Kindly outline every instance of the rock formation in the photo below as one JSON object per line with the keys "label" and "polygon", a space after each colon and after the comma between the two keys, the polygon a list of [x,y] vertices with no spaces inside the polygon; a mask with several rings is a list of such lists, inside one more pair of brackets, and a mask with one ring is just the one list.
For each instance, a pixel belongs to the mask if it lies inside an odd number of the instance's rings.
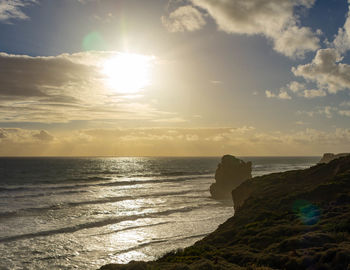
{"label": "rock formation", "polygon": [[245,162],[231,155],[224,155],[221,160],[216,171],[215,176],[216,183],[213,183],[210,187],[210,192],[212,197],[216,199],[227,199],[231,200],[232,199],[231,195],[231,191],[237,187],[246,180],[251,178],[252,166],[252,162]]}
{"label": "rock formation", "polygon": [[341,157],[346,157],[344,156],[350,155],[350,153],[341,153],[337,154],[329,153],[325,153],[322,158],[319,162],[319,164],[326,163],[328,163],[333,160]]}

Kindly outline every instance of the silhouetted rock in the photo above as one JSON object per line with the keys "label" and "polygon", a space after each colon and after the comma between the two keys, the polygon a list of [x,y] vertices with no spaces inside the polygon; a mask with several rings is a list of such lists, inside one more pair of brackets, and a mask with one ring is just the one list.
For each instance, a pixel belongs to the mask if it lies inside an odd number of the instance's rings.
{"label": "silhouetted rock", "polygon": [[343,153],[337,154],[329,153],[325,153],[322,158],[319,162],[319,164],[324,163],[328,163],[333,160],[341,157],[346,157],[344,156],[350,155],[350,153]]}
{"label": "silhouetted rock", "polygon": [[192,270],[197,269],[257,269],[261,270],[274,269],[298,270],[317,269],[334,269],[338,270],[349,269],[350,261],[350,156],[334,160],[328,164],[320,164],[305,170],[298,170],[261,176],[246,181],[233,191],[235,208],[235,215],[219,226],[217,230],[188,248],[169,253],[152,262],[133,262],[127,265],[108,265],[101,269],[112,270],[123,269],[127,270],[176,269]]}
{"label": "silhouetted rock", "polygon": [[231,195],[231,191],[242,183],[246,180],[251,178],[252,166],[252,162],[245,162],[231,155],[224,155],[221,160],[216,171],[215,176],[216,183],[213,183],[210,187],[210,192],[212,197],[216,199],[232,199]]}

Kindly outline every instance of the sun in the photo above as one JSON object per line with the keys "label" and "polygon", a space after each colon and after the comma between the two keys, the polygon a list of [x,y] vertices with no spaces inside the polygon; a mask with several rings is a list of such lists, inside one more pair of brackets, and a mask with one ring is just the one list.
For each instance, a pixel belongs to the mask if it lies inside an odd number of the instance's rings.
{"label": "sun", "polygon": [[143,89],[151,84],[151,72],[152,62],[155,57],[136,54],[125,53],[121,53],[106,60],[103,64],[102,68],[102,72],[106,77],[106,83],[109,88],[113,89],[116,93],[129,94],[136,93]]}

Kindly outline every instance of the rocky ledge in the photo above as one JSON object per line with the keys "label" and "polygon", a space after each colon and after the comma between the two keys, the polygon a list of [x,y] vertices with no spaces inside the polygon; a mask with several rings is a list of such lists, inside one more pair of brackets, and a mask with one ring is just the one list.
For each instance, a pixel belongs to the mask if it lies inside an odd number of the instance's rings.
{"label": "rocky ledge", "polygon": [[281,173],[276,173],[247,180],[232,192],[236,211],[235,215],[223,224],[214,232],[190,247],[167,254],[152,262],[132,262],[126,265],[106,265],[100,269],[106,270],[125,269],[133,270],[144,269],[263,269],[330,269],[339,270],[350,269],[350,156],[334,160],[327,164],[320,164],[305,170],[298,170]]}

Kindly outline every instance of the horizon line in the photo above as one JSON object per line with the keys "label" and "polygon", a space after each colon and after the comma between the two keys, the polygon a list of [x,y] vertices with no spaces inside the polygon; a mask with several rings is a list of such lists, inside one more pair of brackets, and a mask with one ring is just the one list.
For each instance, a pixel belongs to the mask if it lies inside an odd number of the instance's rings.
{"label": "horizon line", "polygon": [[[222,155],[206,155],[200,156],[196,155],[192,156],[178,156],[174,155],[174,156],[169,155],[149,156],[140,156],[132,155],[128,156],[108,155],[91,155],[93,156],[87,155],[71,155],[73,156],[66,155],[58,156],[60,155],[38,156],[32,156],[28,155],[20,156],[1,156],[0,154],[0,158],[193,158],[206,157],[210,158],[211,157],[213,158],[222,157],[225,155],[230,155],[232,154],[226,154]],[[324,154],[320,155],[233,155],[232,156],[245,158],[246,157],[322,157],[323,155]]]}

